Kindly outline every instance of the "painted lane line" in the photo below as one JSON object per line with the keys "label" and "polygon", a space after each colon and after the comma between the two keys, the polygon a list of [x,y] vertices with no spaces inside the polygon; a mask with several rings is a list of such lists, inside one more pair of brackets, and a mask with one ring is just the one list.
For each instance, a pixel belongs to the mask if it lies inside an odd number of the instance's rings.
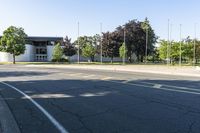
{"label": "painted lane line", "polygon": [[107,80],[107,82],[115,83],[128,85],[132,86],[136,86],[148,88],[151,88],[159,90],[171,91],[176,92],[186,93],[191,94],[200,95],[200,92],[194,92],[187,90],[179,90],[175,89],[163,88],[164,87],[160,88],[155,88],[151,86],[144,85],[140,84],[126,83],[115,81]]}
{"label": "painted lane line", "polygon": [[26,98],[29,100],[42,112],[52,123],[60,132],[61,133],[69,133],[55,118],[47,111],[39,104],[33,99],[29,96],[23,92],[21,91],[17,88],[11,85],[1,81],[1,83],[13,89],[21,94]]}
{"label": "painted lane line", "polygon": [[[195,91],[200,92],[200,89],[196,89],[187,87],[182,87],[170,85],[164,84],[158,84],[161,85],[164,87],[176,88],[177,89],[189,91]],[[139,82],[142,83],[151,85],[155,85],[157,83],[145,82]]]}
{"label": "painted lane line", "polygon": [[154,84],[153,88],[157,88],[159,89],[163,86],[159,84],[158,84]]}
{"label": "painted lane line", "polygon": [[81,77],[85,78],[91,78],[96,76],[94,75],[86,75]]}
{"label": "painted lane line", "polygon": [[113,78],[111,77],[105,77],[101,78],[101,80],[109,80]]}

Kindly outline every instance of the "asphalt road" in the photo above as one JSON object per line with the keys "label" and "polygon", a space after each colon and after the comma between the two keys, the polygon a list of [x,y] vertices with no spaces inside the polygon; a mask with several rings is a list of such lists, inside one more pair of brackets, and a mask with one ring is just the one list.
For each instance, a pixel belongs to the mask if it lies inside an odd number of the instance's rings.
{"label": "asphalt road", "polygon": [[174,76],[153,74],[141,73],[130,73],[110,71],[96,71],[68,69],[59,69],[35,68],[22,66],[2,65],[0,68],[0,95],[4,98],[10,109],[22,133],[57,133],[61,132],[66,133],[149,133],[200,133],[200,79],[194,77]]}

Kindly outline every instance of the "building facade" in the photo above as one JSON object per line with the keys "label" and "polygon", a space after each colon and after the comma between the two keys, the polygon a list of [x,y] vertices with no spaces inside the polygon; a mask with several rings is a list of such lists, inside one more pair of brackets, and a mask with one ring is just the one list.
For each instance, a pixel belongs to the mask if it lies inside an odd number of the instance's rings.
{"label": "building facade", "polygon": [[[58,43],[63,43],[63,38],[61,37],[27,37],[26,40],[26,49],[23,55],[16,56],[16,61],[19,62],[42,62],[51,61],[52,59],[53,50],[54,46]],[[4,52],[0,52],[0,62],[11,62],[13,59],[12,55],[8,53]]]}

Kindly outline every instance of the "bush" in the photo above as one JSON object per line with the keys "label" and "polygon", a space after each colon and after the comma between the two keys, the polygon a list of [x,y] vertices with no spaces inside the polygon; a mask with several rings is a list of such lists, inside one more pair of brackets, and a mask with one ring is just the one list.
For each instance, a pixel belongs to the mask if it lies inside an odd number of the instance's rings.
{"label": "bush", "polygon": [[55,62],[60,62],[64,63],[65,62],[69,62],[69,60],[64,58],[62,58],[58,60],[57,59],[53,59],[50,61]]}

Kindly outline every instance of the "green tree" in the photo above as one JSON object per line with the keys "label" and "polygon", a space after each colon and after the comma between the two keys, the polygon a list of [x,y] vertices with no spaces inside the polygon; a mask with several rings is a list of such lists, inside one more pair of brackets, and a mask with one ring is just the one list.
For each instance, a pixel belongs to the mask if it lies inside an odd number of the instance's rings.
{"label": "green tree", "polygon": [[59,42],[57,45],[56,44],[53,50],[53,54],[52,57],[53,55],[53,60],[57,61],[58,62],[62,59],[63,53],[63,49],[60,44]]}
{"label": "green tree", "polygon": [[75,45],[71,43],[71,39],[67,38],[69,37],[67,35],[64,39],[64,43],[63,41],[64,46],[63,51],[66,56],[72,56],[76,54],[76,50]]}
{"label": "green tree", "polygon": [[15,26],[10,26],[10,27],[6,29],[3,33],[3,35],[0,41],[0,49],[1,51],[9,53],[13,55],[13,64],[15,64],[15,56],[20,56],[18,55],[24,54],[25,50],[25,40],[27,36],[25,32],[24,33],[24,29],[20,27],[21,28],[13,27]]}
{"label": "green tree", "polygon": [[124,43],[123,43],[119,50],[120,57],[122,58],[126,57],[128,51],[127,48],[126,48]]}
{"label": "green tree", "polygon": [[96,49],[95,48],[92,44],[88,43],[87,42],[85,46],[82,50],[82,55],[85,57],[90,57],[92,62],[93,60],[94,62],[94,57],[96,53]]}
{"label": "green tree", "polygon": [[161,45],[158,47],[159,54],[159,58],[162,60],[166,60],[167,58],[167,48],[168,42],[164,40],[161,40],[159,44]]}
{"label": "green tree", "polygon": [[113,62],[113,58],[115,57],[119,57],[119,50],[121,43],[122,45],[121,41],[117,40],[120,38],[118,38],[119,36],[118,32],[105,32],[107,33],[103,33],[102,42],[102,48],[103,56],[106,57],[110,57],[111,59],[111,63]]}

